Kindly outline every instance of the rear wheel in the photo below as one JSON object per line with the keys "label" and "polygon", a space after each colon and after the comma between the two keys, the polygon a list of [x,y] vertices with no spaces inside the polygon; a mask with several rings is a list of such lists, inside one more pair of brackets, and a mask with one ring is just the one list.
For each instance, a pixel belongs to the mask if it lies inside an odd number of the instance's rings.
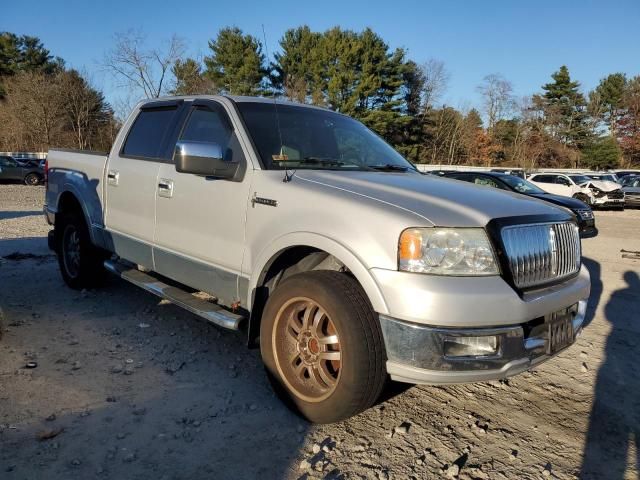
{"label": "rear wheel", "polygon": [[35,186],[40,184],[41,180],[40,176],[35,173],[30,173],[24,177],[24,182],[26,185]]}
{"label": "rear wheel", "polygon": [[94,246],[91,242],[87,226],[81,213],[70,213],[61,216],[60,223],[56,222],[57,254],[60,270],[65,283],[72,288],[77,289],[91,288],[99,285],[104,278],[106,272],[103,265],[104,260],[108,257],[108,253]]}
{"label": "rear wheel", "polygon": [[347,274],[331,271],[313,271],[295,275],[284,280],[270,297],[265,308],[261,327],[260,340],[262,357],[276,391],[308,420],[319,423],[330,423],[348,418],[370,407],[379,397],[387,377],[385,367],[386,356],[378,318],[358,283]]}

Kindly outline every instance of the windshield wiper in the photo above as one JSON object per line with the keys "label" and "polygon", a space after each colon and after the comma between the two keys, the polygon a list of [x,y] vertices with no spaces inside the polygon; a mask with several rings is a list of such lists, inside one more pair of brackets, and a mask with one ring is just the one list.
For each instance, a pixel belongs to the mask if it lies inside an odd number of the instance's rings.
{"label": "windshield wiper", "polygon": [[341,166],[345,163],[335,159],[319,157],[308,156],[301,159],[293,159],[279,160],[275,160],[275,162],[280,163],[285,163],[308,164],[313,164],[333,166]]}
{"label": "windshield wiper", "polygon": [[405,171],[409,170],[409,167],[395,164],[385,164],[383,165],[378,165],[370,166],[370,168],[372,168],[376,170],[385,171],[401,171],[405,172]]}

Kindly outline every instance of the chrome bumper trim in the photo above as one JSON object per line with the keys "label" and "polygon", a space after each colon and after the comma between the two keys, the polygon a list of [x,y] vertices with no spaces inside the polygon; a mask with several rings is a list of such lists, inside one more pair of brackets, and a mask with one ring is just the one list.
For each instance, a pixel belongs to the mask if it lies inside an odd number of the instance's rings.
{"label": "chrome bumper trim", "polygon": [[[380,319],[387,352],[387,371],[393,380],[407,383],[426,384],[449,384],[485,381],[509,377],[523,372],[555,356],[546,354],[546,329],[543,324],[536,329],[529,329],[526,324],[521,325],[492,328],[442,328],[413,324],[381,315]],[[447,358],[442,354],[442,337],[461,334],[465,336],[484,335],[495,335],[499,337],[500,349],[499,356]],[[587,299],[578,302],[576,313],[572,321],[574,332],[574,341],[581,333],[585,318]]]}

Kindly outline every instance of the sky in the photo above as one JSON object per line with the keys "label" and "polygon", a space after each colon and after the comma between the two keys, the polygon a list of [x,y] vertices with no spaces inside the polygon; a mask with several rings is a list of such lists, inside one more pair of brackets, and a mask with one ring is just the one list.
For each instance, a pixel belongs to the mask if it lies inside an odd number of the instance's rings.
{"label": "sky", "polygon": [[584,92],[594,88],[600,79],[612,72],[623,72],[630,76],[640,74],[640,0],[593,1],[589,0],[403,1],[317,0],[313,2],[298,0],[265,1],[241,0],[214,1],[184,0],[170,2],[146,0],[68,0],[29,0],[20,2],[10,1],[1,8],[0,30],[39,37],[52,54],[64,58],[68,66],[87,72],[94,85],[103,90],[108,100],[114,102],[124,91],[101,66],[105,53],[113,45],[115,33],[133,29],[144,33],[150,46],[165,42],[175,33],[186,41],[189,54],[201,58],[208,54],[208,42],[223,26],[236,26],[262,40],[262,24],[266,32],[268,50],[271,56],[278,50],[278,41],[287,29],[306,24],[314,31],[323,31],[336,25],[355,30],[371,27],[393,48],[406,48],[409,58],[420,64],[432,58],[443,61],[450,76],[448,88],[441,102],[459,108],[479,107],[481,100],[476,88],[487,74],[499,73],[512,83],[517,97],[540,91],[560,65],[567,65],[573,78],[580,81]]}

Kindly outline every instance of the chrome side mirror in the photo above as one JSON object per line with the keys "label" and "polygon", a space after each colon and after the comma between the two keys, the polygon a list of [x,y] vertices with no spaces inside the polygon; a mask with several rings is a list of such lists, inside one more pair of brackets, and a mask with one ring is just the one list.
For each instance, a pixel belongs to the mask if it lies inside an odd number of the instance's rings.
{"label": "chrome side mirror", "polygon": [[210,176],[229,179],[234,177],[239,167],[239,163],[235,162],[229,162],[224,160],[224,153],[220,145],[212,142],[186,141],[178,141],[175,148],[173,158],[175,166],[177,172],[206,176]]}

